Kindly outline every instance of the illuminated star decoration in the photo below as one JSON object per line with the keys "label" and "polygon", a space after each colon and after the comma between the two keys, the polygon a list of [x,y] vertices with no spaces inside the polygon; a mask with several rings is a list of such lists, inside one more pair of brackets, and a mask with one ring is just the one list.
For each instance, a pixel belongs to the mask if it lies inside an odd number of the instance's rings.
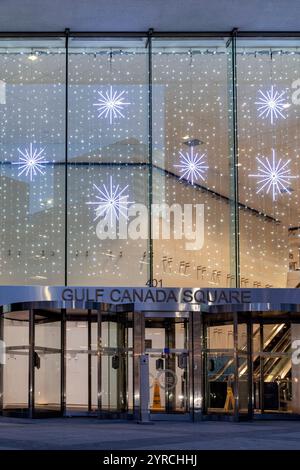
{"label": "illuminated star decoration", "polygon": [[291,194],[289,188],[290,180],[299,176],[293,176],[289,173],[292,171],[288,168],[288,166],[291,160],[290,159],[284,162],[281,157],[277,162],[276,159],[275,151],[276,150],[272,149],[272,158],[271,163],[268,157],[264,157],[264,161],[258,157],[255,157],[259,165],[258,168],[258,174],[250,175],[248,176],[252,177],[256,177],[258,179],[257,183],[258,187],[256,194],[258,194],[265,189],[267,194],[272,190],[272,198],[275,202],[277,195],[282,193],[286,193]]}
{"label": "illuminated star decoration", "polygon": [[98,109],[98,113],[99,111],[98,117],[104,116],[105,118],[109,117],[110,124],[112,125],[113,119],[120,117],[124,118],[125,117],[122,112],[125,106],[129,105],[130,103],[124,101],[125,97],[123,96],[125,92],[124,90],[119,93],[117,91],[113,91],[113,87],[111,85],[109,91],[106,91],[105,94],[100,91],[97,92],[100,96],[98,99],[98,103],[93,103]]}
{"label": "illuminated star decoration", "polygon": [[128,200],[128,195],[124,194],[128,187],[128,185],[121,189],[119,185],[115,186],[113,185],[112,176],[110,176],[110,183],[108,188],[103,184],[102,190],[95,184],[93,185],[98,194],[94,197],[98,200],[95,201],[87,202],[88,205],[95,205],[95,211],[96,215],[94,221],[103,216],[105,217],[110,216],[111,224],[114,216],[118,221],[120,214],[128,220],[127,211],[128,205],[134,203]]}
{"label": "illuminated star decoration", "polygon": [[30,175],[30,180],[32,181],[34,176],[35,176],[39,173],[43,175],[45,174],[45,165],[50,162],[45,160],[45,158],[43,154],[45,149],[44,148],[40,149],[35,148],[31,142],[29,145],[29,149],[27,148],[23,151],[18,148],[18,152],[20,153],[19,160],[18,162],[12,162],[13,165],[18,165],[18,169],[19,171],[18,176],[21,176],[24,172],[26,176]]}
{"label": "illuminated star decoration", "polygon": [[285,102],[285,98],[283,98],[285,91],[280,93],[274,90],[273,86],[271,86],[271,89],[265,93],[259,90],[260,95],[258,99],[260,100],[254,103],[258,105],[259,117],[266,117],[266,118],[270,117],[271,123],[272,125],[275,119],[281,116],[284,120],[285,118],[281,111],[288,106]]}
{"label": "illuminated star decoration", "polygon": [[182,153],[184,152],[179,151],[180,159],[180,164],[173,166],[179,168],[180,173],[182,173],[180,179],[185,178],[190,181],[192,185],[200,178],[204,181],[205,180],[204,175],[208,167],[205,163],[206,154],[204,153],[200,155],[199,153],[195,153],[192,146],[189,154],[189,152]]}

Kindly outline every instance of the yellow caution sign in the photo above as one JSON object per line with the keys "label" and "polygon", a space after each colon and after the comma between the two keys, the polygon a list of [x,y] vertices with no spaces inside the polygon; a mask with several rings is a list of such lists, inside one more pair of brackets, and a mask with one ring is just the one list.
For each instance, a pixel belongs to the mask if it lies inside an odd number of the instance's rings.
{"label": "yellow caution sign", "polygon": [[160,388],[158,379],[156,378],[154,382],[153,401],[152,409],[155,410],[160,410],[162,409],[160,393]]}
{"label": "yellow caution sign", "polygon": [[230,409],[234,410],[235,401],[232,388],[233,387],[229,386],[227,388],[227,394],[225,403],[224,407],[224,411],[228,412]]}

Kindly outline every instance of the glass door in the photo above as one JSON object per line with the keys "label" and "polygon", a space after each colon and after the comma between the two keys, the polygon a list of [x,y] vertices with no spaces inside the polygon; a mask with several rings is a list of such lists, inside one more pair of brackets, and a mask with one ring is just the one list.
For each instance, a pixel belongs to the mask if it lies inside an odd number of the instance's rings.
{"label": "glass door", "polygon": [[97,414],[98,408],[98,393],[97,389],[98,379],[98,312],[93,310],[84,310],[74,309],[67,311],[66,334],[66,351],[65,355],[66,371],[66,413],[70,416],[76,416],[93,414]]}
{"label": "glass door", "polygon": [[66,411],[69,416],[91,415],[104,416],[114,413],[126,413],[133,409],[132,336],[132,313],[110,313],[93,310],[74,310],[67,311],[66,336],[66,352],[65,356],[66,370]]}
{"label": "glass door", "polygon": [[251,349],[251,330],[249,320],[240,313],[227,314],[226,321],[217,318],[213,318],[209,315],[204,315],[204,335],[203,362],[205,390],[205,414],[212,414],[231,415],[235,420],[244,419],[249,419],[252,413],[251,402]]}
{"label": "glass door", "polygon": [[207,414],[221,413],[224,414],[234,414],[235,406],[235,398],[234,394],[235,380],[234,341],[233,331],[234,333],[233,321],[223,322],[224,323],[213,322],[208,320],[205,327],[205,333],[204,337],[205,341],[204,356],[204,370],[206,374],[205,387],[205,410]]}
{"label": "glass door", "polygon": [[5,358],[0,365],[0,397],[1,399],[0,404],[3,415],[27,416],[29,411],[29,403],[28,399],[29,395],[29,382],[28,378],[29,370],[29,353],[30,349],[29,336],[29,311],[10,312],[3,314],[0,319],[0,325],[1,339],[5,353]]}
{"label": "glass door", "polygon": [[62,412],[62,385],[61,368],[62,364],[61,343],[61,331],[62,325],[61,312],[57,313],[40,310],[34,310],[33,314],[32,355],[31,360],[33,391],[32,405],[34,417],[47,414],[52,415],[60,415]]}
{"label": "glass door", "polygon": [[291,357],[291,325],[287,322],[282,322],[278,323],[255,323],[253,326],[253,375],[254,397],[254,410],[256,414],[276,414],[281,413],[288,414],[292,412],[292,369],[293,367]]}
{"label": "glass door", "polygon": [[170,318],[166,319],[153,318],[146,319],[145,328],[145,351],[149,356],[149,363],[150,407],[151,413],[186,413],[189,411],[188,390],[188,323],[187,319],[178,319]]}
{"label": "glass door", "polygon": [[132,323],[132,313],[100,313],[99,331],[100,347],[100,354],[99,399],[99,410],[101,415],[105,417],[107,413],[112,414],[129,414],[133,412],[133,346]]}

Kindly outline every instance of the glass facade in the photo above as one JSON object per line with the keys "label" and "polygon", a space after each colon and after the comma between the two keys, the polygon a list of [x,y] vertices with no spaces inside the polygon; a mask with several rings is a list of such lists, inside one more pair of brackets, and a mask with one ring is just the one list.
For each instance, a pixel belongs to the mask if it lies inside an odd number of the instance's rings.
{"label": "glass facade", "polygon": [[298,82],[299,40],[291,38],[237,38],[227,37],[193,38],[131,37],[120,38],[70,37],[0,39],[0,116],[1,179],[0,192],[1,236],[0,280],[3,285],[52,285],[65,283],[71,285],[145,285],[148,281],[161,286],[282,287],[298,285],[299,253],[299,227]]}
{"label": "glass facade", "polygon": [[[234,419],[270,414],[300,416],[300,364],[293,345],[299,342],[300,303],[284,304],[267,302],[270,288],[300,287],[299,135],[300,117],[299,39],[283,37],[176,37],[137,35],[122,37],[83,36],[0,38],[0,286],[116,286],[194,288],[213,289],[212,296],[225,298],[230,287],[233,301],[187,301],[172,310],[167,301],[156,300],[152,311],[146,302],[122,297],[111,304],[88,298],[88,289],[78,289],[78,298],[51,299],[51,288],[40,289],[46,299],[1,306],[0,339],[5,345],[6,362],[0,365],[0,407],[3,414],[38,416],[53,414],[140,417],[142,388],[149,392],[148,409],[152,416],[163,414],[189,415],[196,419],[217,414]],[[262,288],[263,304],[236,301],[241,292],[237,288]],[[149,361],[147,375],[142,382],[140,358],[146,356]],[[168,290],[150,290],[164,296]]]}

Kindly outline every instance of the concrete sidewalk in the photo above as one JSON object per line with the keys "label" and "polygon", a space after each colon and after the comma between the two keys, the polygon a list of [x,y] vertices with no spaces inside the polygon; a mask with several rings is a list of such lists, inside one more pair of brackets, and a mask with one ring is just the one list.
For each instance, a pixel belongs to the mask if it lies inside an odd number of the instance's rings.
{"label": "concrete sidewalk", "polygon": [[193,423],[187,422],[156,422],[152,425],[140,425],[133,422],[115,421],[102,421],[92,418],[65,418],[38,420],[9,419],[0,417],[0,450],[35,450],[125,450],[137,449],[146,450],[177,450],[246,449],[272,449],[276,450],[293,449],[300,449],[300,422],[294,421],[250,422],[246,423],[212,422]]}

